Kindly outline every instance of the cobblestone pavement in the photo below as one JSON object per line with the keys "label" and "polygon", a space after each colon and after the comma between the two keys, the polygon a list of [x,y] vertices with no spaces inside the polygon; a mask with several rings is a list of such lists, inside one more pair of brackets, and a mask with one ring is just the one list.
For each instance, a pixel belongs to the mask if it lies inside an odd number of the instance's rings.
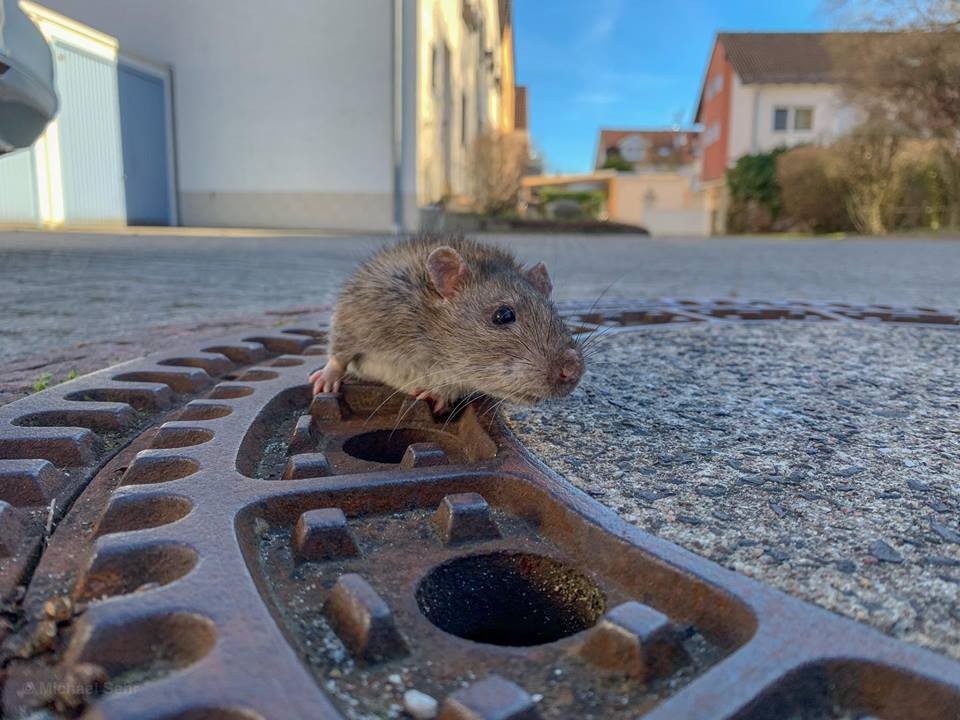
{"label": "cobblestone pavement", "polygon": [[636,525],[727,566],[837,612],[871,624],[892,635],[960,658],[960,382],[960,332],[949,330],[856,323],[700,324],[602,337],[583,382],[566,403],[510,410],[509,421],[522,442],[554,469]]}
{"label": "cobblestone pavement", "polygon": [[[353,266],[386,238],[342,237],[191,237],[25,233],[0,233],[0,365],[19,358],[40,356],[77,343],[125,338],[132,342],[147,328],[163,324],[201,324],[288,307],[328,304]],[[665,239],[633,236],[487,236],[514,248],[525,261],[544,260],[552,272],[557,298],[594,298],[608,288],[606,297],[729,296],[959,307],[960,242],[948,240],[792,239],[734,238]]]}
{"label": "cobblestone pavement", "polygon": [[242,329],[256,328],[271,329],[283,324],[292,323],[320,311],[329,311],[329,307],[304,307],[238,316],[220,317],[212,321],[163,325],[136,330],[105,340],[85,342],[65,347],[56,347],[46,352],[0,364],[0,405],[19,399],[29,394],[60,382],[176,345],[188,343],[192,340],[224,335]]}

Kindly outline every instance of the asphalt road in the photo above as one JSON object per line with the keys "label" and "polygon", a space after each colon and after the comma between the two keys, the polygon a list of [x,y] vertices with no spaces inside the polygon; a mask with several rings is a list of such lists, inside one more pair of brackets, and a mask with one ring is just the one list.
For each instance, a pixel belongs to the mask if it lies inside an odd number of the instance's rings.
{"label": "asphalt road", "polygon": [[722,324],[696,323],[605,336],[597,345],[582,383],[566,401],[506,410],[510,423],[522,443],[556,471],[637,526],[728,567],[897,637],[960,658],[960,433],[956,432],[960,353],[958,331],[878,323],[745,322]]}
{"label": "asphalt road", "polygon": [[[129,335],[160,324],[203,322],[277,308],[321,305],[334,301],[337,289],[356,263],[388,238],[356,237],[263,237],[98,235],[0,232],[0,363],[47,353],[59,347]],[[594,298],[605,291],[607,297],[728,296],[920,305],[954,308],[960,306],[960,241],[946,239],[672,238],[552,235],[490,236],[486,238],[510,246],[526,261],[544,260],[552,272],[557,298]]]}

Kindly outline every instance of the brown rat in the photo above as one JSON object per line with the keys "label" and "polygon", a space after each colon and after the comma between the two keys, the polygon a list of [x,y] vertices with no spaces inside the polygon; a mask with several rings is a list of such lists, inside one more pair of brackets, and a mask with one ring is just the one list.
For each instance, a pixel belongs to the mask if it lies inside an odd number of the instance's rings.
{"label": "brown rat", "polygon": [[568,395],[580,380],[584,367],[582,352],[559,317],[550,298],[552,283],[542,262],[526,270],[507,250],[466,239],[421,236],[386,247],[360,266],[342,290],[334,312],[327,365],[310,376],[315,392],[338,392],[344,375],[385,383],[394,389],[434,403],[435,412],[441,412],[456,400],[480,394],[527,404]]}

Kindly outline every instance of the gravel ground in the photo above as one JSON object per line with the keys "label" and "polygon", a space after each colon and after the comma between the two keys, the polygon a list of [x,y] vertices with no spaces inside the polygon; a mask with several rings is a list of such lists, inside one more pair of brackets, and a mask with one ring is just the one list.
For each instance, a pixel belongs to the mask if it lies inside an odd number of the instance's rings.
{"label": "gravel ground", "polygon": [[[188,229],[175,236],[94,235],[51,233],[0,233],[0,363],[55,352],[76,344],[127,338],[131,342],[154,325],[215,323],[228,316],[249,315],[290,307],[328,304],[358,261],[388,239],[371,237],[216,236],[190,237]],[[655,238],[634,236],[532,235],[485,236],[512,248],[526,261],[545,260],[553,276],[556,298],[590,300],[605,292],[608,298],[687,296],[778,298],[960,308],[960,241],[945,239],[836,239],[737,237],[697,238]]]}
{"label": "gravel ground", "polygon": [[960,658],[960,429],[960,334],[953,331],[893,326],[797,323],[701,324],[602,337],[583,383],[566,403],[510,411],[510,423],[522,442],[558,472],[638,526],[731,568],[895,636]]}

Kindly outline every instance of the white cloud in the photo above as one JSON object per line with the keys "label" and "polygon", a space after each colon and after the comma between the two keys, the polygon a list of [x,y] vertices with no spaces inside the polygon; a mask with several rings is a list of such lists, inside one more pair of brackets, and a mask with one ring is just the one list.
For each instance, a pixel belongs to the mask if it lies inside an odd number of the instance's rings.
{"label": "white cloud", "polygon": [[613,31],[622,14],[622,0],[605,0],[595,4],[595,12],[593,20],[585,32],[584,41],[586,45],[596,45],[606,40]]}
{"label": "white cloud", "polygon": [[617,103],[622,99],[619,94],[610,92],[585,91],[577,94],[572,98],[574,103],[586,105],[607,105]]}

